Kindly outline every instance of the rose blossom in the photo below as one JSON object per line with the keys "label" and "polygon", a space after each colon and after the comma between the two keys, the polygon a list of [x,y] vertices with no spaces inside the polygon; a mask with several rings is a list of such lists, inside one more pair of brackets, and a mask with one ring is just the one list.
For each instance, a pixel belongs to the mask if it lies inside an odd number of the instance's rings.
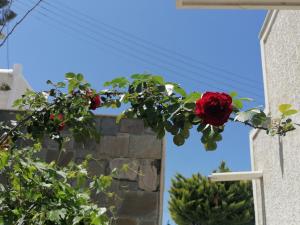
{"label": "rose blossom", "polygon": [[55,116],[54,114],[50,114],[49,118],[50,120],[54,120]]}
{"label": "rose blossom", "polygon": [[90,99],[91,101],[90,105],[90,109],[94,110],[99,107],[100,107],[101,103],[101,100],[99,95],[96,95]]}
{"label": "rose blossom", "polygon": [[233,109],[232,104],[232,97],[225,93],[211,92],[207,92],[203,94],[201,98],[196,101],[196,103],[195,114],[202,119],[204,124],[209,124],[215,126],[221,126],[228,121],[229,117],[232,112]]}
{"label": "rose blossom", "polygon": [[64,118],[63,113],[62,115],[61,113],[57,115],[57,117],[61,122]]}
{"label": "rose blossom", "polygon": [[[64,129],[65,125],[64,121],[63,123],[64,115],[61,113],[57,115],[56,118],[60,121],[61,121],[59,124],[57,129],[60,131],[62,131]],[[49,119],[51,120],[55,120],[55,116],[54,114],[50,114]]]}

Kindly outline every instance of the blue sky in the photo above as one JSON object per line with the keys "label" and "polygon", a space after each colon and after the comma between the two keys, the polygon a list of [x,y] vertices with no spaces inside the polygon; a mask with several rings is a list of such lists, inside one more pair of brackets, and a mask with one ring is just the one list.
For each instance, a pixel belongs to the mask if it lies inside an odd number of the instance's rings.
{"label": "blue sky", "polygon": [[[266,13],[265,11],[205,10],[179,10],[175,8],[175,0],[154,0],[150,1],[142,0],[120,1],[115,0],[105,1],[90,0],[85,4],[78,0],[50,0],[48,4],[44,4],[36,11],[18,28],[9,41],[9,60],[7,61],[6,47],[0,50],[0,67],[4,68],[15,63],[23,64],[25,77],[36,91],[46,88],[45,82],[48,78],[57,81],[62,80],[65,72],[82,72],[90,83],[99,90],[104,82],[114,77],[146,72],[162,75],[168,80],[180,83],[189,91],[195,90],[206,91],[236,91],[244,96],[253,97],[256,101],[251,105],[260,105],[264,102],[263,93],[262,76],[258,35]],[[167,136],[164,217],[163,225],[169,220],[171,221],[167,208],[168,191],[170,184],[170,180],[177,171],[189,177],[193,173],[199,172],[206,175],[216,168],[221,160],[225,160],[233,171],[250,170],[250,159],[248,135],[250,130],[243,126],[229,123],[224,134],[224,139],[215,152],[206,152],[201,145],[199,136],[195,131],[184,146],[176,147],[172,142],[171,138]],[[32,0],[23,1],[16,0],[14,8],[20,15],[36,1]],[[99,111],[100,114],[108,111]]]}

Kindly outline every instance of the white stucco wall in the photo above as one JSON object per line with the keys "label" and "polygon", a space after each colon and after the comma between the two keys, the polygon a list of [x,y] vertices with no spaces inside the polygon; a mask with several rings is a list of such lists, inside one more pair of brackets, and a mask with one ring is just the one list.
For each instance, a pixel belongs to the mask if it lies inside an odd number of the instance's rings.
{"label": "white stucco wall", "polygon": [[[263,170],[263,181],[254,181],[254,194],[256,209],[256,225],[300,225],[300,127],[295,131],[291,132],[286,136],[281,138],[267,136],[264,131],[254,131],[250,134],[252,162],[252,170]],[[266,100],[266,111],[275,116],[278,112],[278,105],[284,103],[291,103],[295,108],[300,109],[300,11],[271,11],[267,17],[260,37],[261,41],[262,58],[264,73],[265,90]],[[299,123],[300,119],[299,114],[292,119]]]}
{"label": "white stucco wall", "polygon": [[22,66],[17,64],[15,65],[14,65],[13,69],[0,69],[0,85],[3,83],[7,84],[10,88],[10,90],[6,91],[1,91],[0,89],[0,109],[12,109],[12,105],[15,100],[21,97],[27,89],[31,89],[30,85],[28,83],[23,76],[22,71]]}

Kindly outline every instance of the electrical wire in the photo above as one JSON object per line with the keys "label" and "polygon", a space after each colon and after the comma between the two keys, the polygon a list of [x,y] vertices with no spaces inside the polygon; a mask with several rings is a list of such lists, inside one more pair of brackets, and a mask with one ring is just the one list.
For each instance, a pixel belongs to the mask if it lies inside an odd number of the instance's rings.
{"label": "electrical wire", "polygon": [[[40,10],[43,9],[49,13],[50,13],[55,16],[55,18],[63,17],[56,12],[55,12],[44,6],[40,6]],[[206,82],[201,81],[192,77],[188,78],[196,82],[200,82],[201,84],[205,84],[204,83],[208,86],[216,88],[220,90],[224,90],[219,88],[219,87],[212,85]],[[157,67],[165,69],[174,73],[179,74],[175,71],[169,68],[163,67],[159,64],[151,62],[151,64],[155,65]],[[120,48],[115,49],[117,48],[116,47],[102,41],[100,42],[103,43],[111,48],[112,48],[120,53]],[[84,28],[84,27],[90,31],[91,29],[90,27],[86,27],[86,25],[82,26],[83,25],[76,22],[75,24],[79,26],[77,27]],[[65,26],[71,28],[74,32],[74,27],[72,27],[68,24],[62,23],[60,20],[58,23]],[[230,86],[231,85],[231,87],[236,88],[235,86],[226,83],[221,81],[215,80],[215,83],[219,82],[225,84],[226,86]],[[88,35],[89,38],[94,40],[94,41],[98,42],[99,40],[94,38],[94,36],[92,36]],[[44,13],[42,15],[52,20],[54,19],[48,15]],[[112,41],[117,42],[118,44],[123,45],[125,44],[121,42],[113,39]],[[76,29],[75,33],[82,33],[82,29],[81,31]],[[131,53],[128,55],[130,55],[135,58],[137,58],[137,56]],[[185,70],[190,74],[195,72],[189,70]],[[260,97],[258,94],[251,91],[252,93],[250,94],[255,95]],[[176,69],[181,68],[178,70],[183,70],[182,67],[181,67],[176,66]],[[175,65],[170,63],[168,63],[169,67],[170,65],[174,67],[175,67]],[[145,63],[145,59],[138,57],[141,60]],[[250,91],[245,89],[242,90],[249,93],[250,93]],[[143,55],[150,55],[144,52],[143,52]],[[97,31],[92,31],[93,35]],[[130,47],[132,46],[126,45],[125,46],[126,46]],[[18,1],[18,2],[22,4],[22,2]],[[126,54],[128,54],[128,51],[126,51]],[[147,61],[149,64],[149,60],[147,60]],[[209,78],[211,80],[212,80],[210,76]],[[86,31],[85,34],[87,36]],[[160,62],[162,62],[161,59]],[[162,61],[165,62],[167,61]]]}
{"label": "electrical wire", "polygon": [[[152,47],[152,52],[154,49],[166,55],[166,54],[170,57],[177,58],[178,56],[181,62],[185,63],[190,66],[196,67],[202,69],[202,67],[206,67],[222,72],[228,75],[233,75],[237,77],[241,76],[237,74],[219,67],[214,66],[182,54],[175,51],[156,44],[145,39],[139,37],[130,33],[108,24],[103,22],[98,19],[97,20],[89,15],[82,12],[74,8],[73,8],[62,2],[59,2],[60,6],[56,6],[54,2],[44,2],[46,4],[53,7],[57,11],[64,11],[64,14],[68,14],[78,18],[81,20],[85,20],[88,23],[92,23],[96,26],[100,27],[104,29],[109,33],[115,36],[117,36],[123,39],[126,38],[126,40],[131,41],[134,43],[149,49],[149,46]],[[252,79],[244,76],[242,81],[235,81],[243,83],[244,80],[250,81],[245,84],[249,85],[249,82],[251,82],[257,86],[257,81]],[[197,65],[190,63],[190,61],[194,61]],[[203,66],[201,67],[199,65],[199,64]],[[81,18],[78,16],[81,15]],[[68,8],[69,10],[65,9]]]}

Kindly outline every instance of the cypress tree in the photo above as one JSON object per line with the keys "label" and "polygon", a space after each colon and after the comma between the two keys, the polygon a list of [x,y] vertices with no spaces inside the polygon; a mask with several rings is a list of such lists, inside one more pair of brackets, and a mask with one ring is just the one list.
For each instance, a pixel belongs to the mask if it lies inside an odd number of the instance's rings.
{"label": "cypress tree", "polygon": [[[173,180],[172,178],[172,185],[170,191],[169,209],[172,219],[179,225],[254,225],[254,210],[252,192],[252,183],[247,181],[223,182],[212,182],[206,177],[199,174],[193,174],[191,178],[187,178],[178,173]],[[213,172],[230,172],[229,168],[222,162],[218,170]]]}

